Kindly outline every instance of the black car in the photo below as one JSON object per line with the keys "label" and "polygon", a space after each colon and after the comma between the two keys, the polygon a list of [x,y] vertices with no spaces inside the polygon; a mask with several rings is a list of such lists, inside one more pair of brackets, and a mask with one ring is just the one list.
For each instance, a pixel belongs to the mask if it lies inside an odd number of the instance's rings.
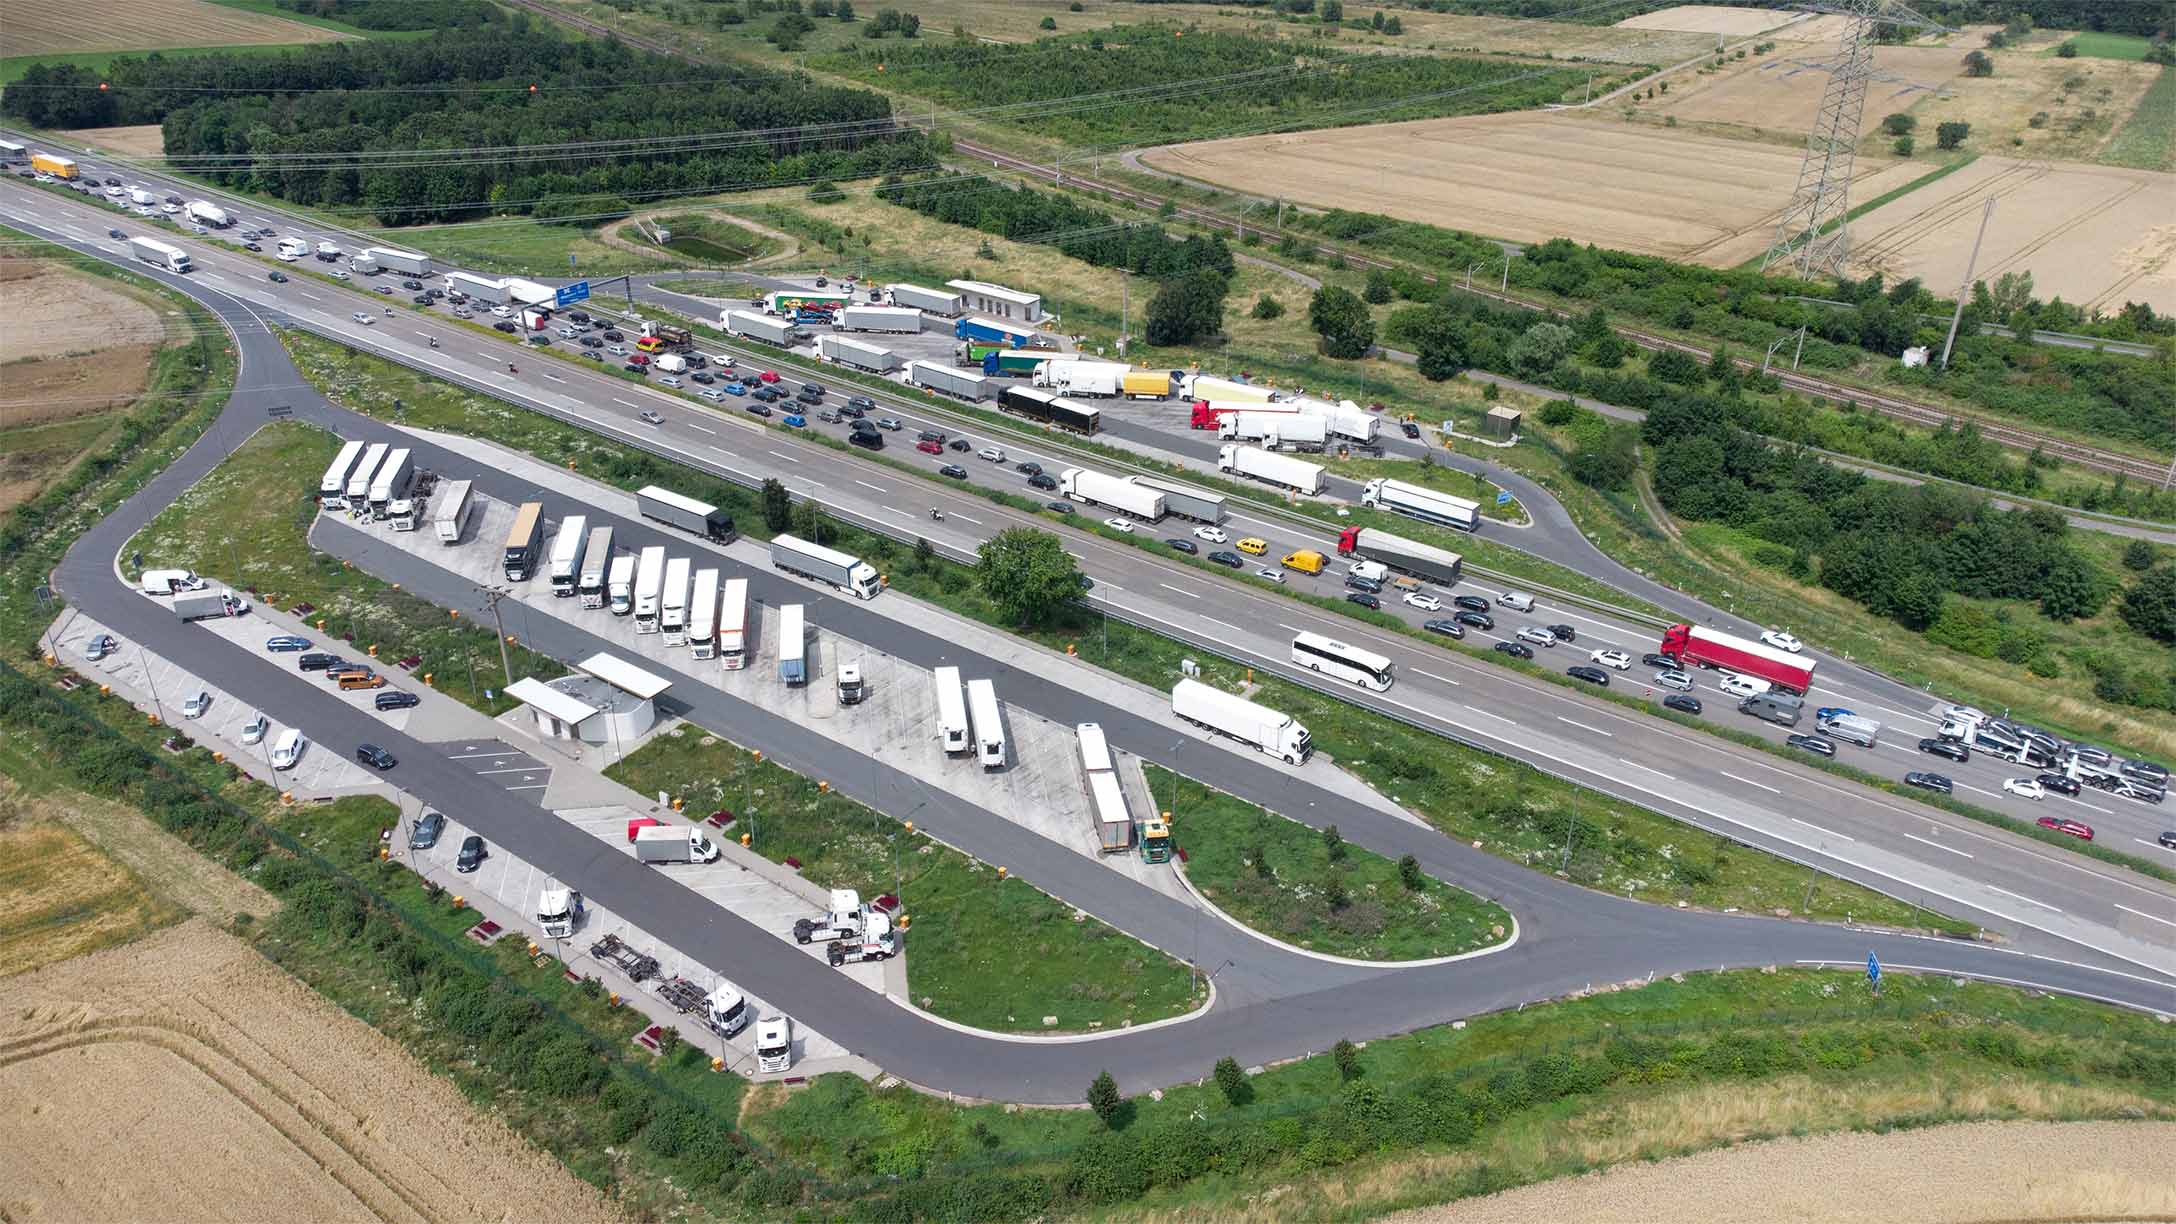
{"label": "black car", "polygon": [[746,411],[751,414],[767,418],[773,415],[772,411],[765,403],[757,402],[750,402],[746,407]]}
{"label": "black car", "polygon": [[1944,794],[1953,794],[1953,782],[1948,776],[1937,773],[1922,771],[1913,771],[1906,774],[1904,781],[1907,785]]}
{"label": "black car", "polygon": [[125,233],[117,228],[109,228],[109,236],[114,239],[120,240],[124,240],[128,237]]}
{"label": "black car", "polygon": [[968,477],[968,473],[965,468],[955,464],[945,464],[938,469],[940,474],[949,478],[965,481]]}
{"label": "black car", "polygon": [[381,770],[389,770],[396,765],[396,759],[389,752],[378,746],[366,743],[359,746],[355,754],[358,761]]}
{"label": "black car", "polygon": [[2126,760],[2118,771],[2126,776],[2139,779],[2158,786],[2165,786],[2170,775],[2166,768],[2156,763],[2140,760]]}
{"label": "black car", "polygon": [[1545,627],[1561,642],[1568,643],[1576,641],[1576,632],[1571,626],[1559,624]]}
{"label": "black car", "polygon": [[625,339],[623,334],[616,330],[608,330],[603,333],[602,338],[608,342],[619,342]]}
{"label": "black car", "polygon": [[1677,660],[1669,655],[1649,652],[1642,655],[1642,665],[1659,670],[1676,670],[1678,666]]}
{"label": "black car", "polygon": [[1672,693],[1664,697],[1663,703],[1666,708],[1694,715],[1701,715],[1703,707],[1700,700],[1689,695]]}
{"label": "black car", "polygon": [[1196,555],[1199,551],[1198,547],[1193,541],[1181,538],[1168,538],[1163,541],[1167,547],[1189,555]]}
{"label": "black car", "polygon": [[1610,680],[1607,672],[1599,668],[1585,665],[1575,665],[1567,668],[1567,674],[1575,678],[1603,687],[1608,687]]}
{"label": "black car", "polygon": [[884,446],[884,441],[881,434],[873,431],[866,432],[856,431],[849,435],[848,440],[850,444],[873,450],[881,450]]}
{"label": "black car", "polygon": [[756,400],[767,403],[780,401],[786,398],[782,392],[770,387],[758,387],[751,393],[751,397]]}
{"label": "black car", "polygon": [[458,873],[472,873],[478,869],[487,854],[484,839],[479,835],[471,834],[464,839],[457,857],[455,867]]}
{"label": "black car", "polygon": [[1401,432],[1409,439],[1418,439],[1421,435],[1421,431],[1416,423],[1409,421],[1400,422]]}
{"label": "black car", "polygon": [[528,343],[541,347],[549,347],[553,343],[550,337],[539,333],[533,333],[526,338]]}
{"label": "black car", "polygon": [[794,397],[798,401],[811,406],[821,404],[824,398],[822,392],[812,393],[804,389]]}
{"label": "black car", "polygon": [[947,435],[941,431],[925,429],[918,432],[917,440],[935,442],[941,444],[945,442]]}
{"label": "black car", "polygon": [[1207,560],[1231,568],[1243,568],[1244,562],[1240,556],[1228,551],[1220,550],[1207,554]]}
{"label": "black car", "polygon": [[413,850],[429,849],[436,845],[447,823],[446,817],[442,813],[435,811],[428,811],[412,826],[409,838],[409,847]]}
{"label": "black car", "polygon": [[1375,595],[1356,591],[1345,595],[1346,601],[1372,610],[1381,610],[1381,602]]}
{"label": "black car", "polygon": [[811,382],[802,384],[797,392],[804,397],[813,397],[820,398],[827,394],[827,389],[820,384]]}
{"label": "black car", "polygon": [[2176,831],[2163,831],[2157,835],[2157,843],[2164,848],[2176,849]]}
{"label": "black car", "polygon": [[1492,646],[1495,651],[1517,658],[1531,660],[1536,656],[1532,648],[1516,641],[1498,641]]}
{"label": "black car", "polygon": [[509,321],[501,320],[493,323],[493,328],[504,333],[511,334],[518,330],[516,325]]}
{"label": "black car", "polygon": [[594,349],[601,348],[603,344],[601,340],[595,337],[581,337],[579,343],[583,348]]}
{"label": "black car", "polygon": [[1826,737],[1808,734],[1792,734],[1786,738],[1786,744],[1820,756],[1834,758],[1836,750],[1834,742]]}
{"label": "black car", "polygon": [[1068,502],[1062,501],[1053,501],[1045,503],[1045,508],[1062,515],[1073,515],[1075,511],[1074,507]]}
{"label": "black car", "polygon": [[256,242],[245,242],[243,245],[244,249],[253,252],[262,253],[262,246]]}
{"label": "black car", "polygon": [[1970,750],[1962,744],[1947,740],[1935,738],[1926,738],[1919,741],[1917,747],[1920,752],[1942,757],[1961,763],[1968,763],[1970,759]]}
{"label": "black car", "polygon": [[1016,471],[1025,475],[1032,476],[1041,474],[1044,470],[1039,463],[1032,461],[1024,461],[1016,464]]}
{"label": "black car", "polygon": [[1377,580],[1357,575],[1346,575],[1343,585],[1348,589],[1369,594],[1380,594],[1383,589],[1383,584]]}
{"label": "black car", "polygon": [[574,322],[583,323],[590,323],[591,317],[587,312],[579,310],[569,311],[567,318]]}
{"label": "black car", "polygon": [[706,385],[714,384],[716,380],[712,374],[702,371],[696,371],[690,374],[690,378],[696,383]]}
{"label": "black car", "polygon": [[1454,614],[1453,619],[1459,623],[1475,629],[1490,631],[1494,629],[1494,623],[1492,618],[1482,613],[1469,610],[1460,610]]}
{"label": "black car", "polygon": [[431,305],[434,299],[424,294],[416,294],[412,299],[412,305],[418,307],[427,307]]}
{"label": "black car", "polygon": [[275,283],[287,283],[289,279],[284,273],[275,270],[268,273],[268,280]]}
{"label": "black car", "polygon": [[1453,598],[1452,602],[1456,608],[1482,613],[1486,613],[1491,610],[1492,604],[1487,598],[1473,595],[1458,595]]}
{"label": "black car", "polygon": [[419,281],[412,279],[405,279],[400,282],[401,288],[413,292],[418,292],[423,289],[423,285]]}
{"label": "black car", "polygon": [[950,450],[957,452],[966,452],[973,449],[972,443],[964,438],[952,439],[948,444]]}
{"label": "black car", "polygon": [[414,707],[420,704],[420,697],[414,693],[397,690],[387,690],[377,694],[373,701],[377,711],[387,711]]}
{"label": "black car", "polygon": [[849,398],[843,411],[850,410],[857,416],[865,412],[873,412],[878,408],[874,400],[866,396],[855,396]]}
{"label": "black car", "polygon": [[1454,638],[1463,638],[1465,632],[1464,627],[1453,621],[1445,619],[1432,619],[1425,622],[1423,626],[1425,630]]}
{"label": "black car", "polygon": [[[623,363],[622,369],[627,372],[640,376],[646,376],[648,372],[648,367],[633,362]],[[765,415],[769,415],[766,411]]]}
{"label": "black car", "polygon": [[2080,793],[2080,784],[2074,779],[2066,775],[2053,773],[2041,773],[2035,779],[2048,791],[2074,797]]}
{"label": "black car", "polygon": [[335,664],[341,662],[340,658],[332,653],[305,653],[297,659],[298,668],[303,671],[315,671],[326,670]]}
{"label": "black car", "polygon": [[1027,483],[1031,487],[1047,491],[1055,491],[1058,487],[1056,479],[1043,473],[1036,473],[1029,477]]}

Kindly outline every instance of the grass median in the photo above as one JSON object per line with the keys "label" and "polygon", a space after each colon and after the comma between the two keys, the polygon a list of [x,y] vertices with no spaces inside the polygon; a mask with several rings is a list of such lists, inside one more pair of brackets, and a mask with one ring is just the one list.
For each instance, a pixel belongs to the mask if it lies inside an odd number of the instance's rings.
{"label": "grass median", "polygon": [[1197,890],[1230,917],[1271,937],[1319,953],[1373,961],[1410,961],[1455,955],[1495,945],[1510,935],[1511,918],[1503,908],[1427,876],[1416,863],[1392,860],[1341,840],[1333,826],[1322,833],[1201,783],[1154,766],[1144,766],[1151,790],[1173,815],[1173,835],[1184,852],[1183,871]]}
{"label": "grass median", "polygon": [[855,888],[866,901],[888,893],[900,897],[911,924],[904,938],[909,990],[915,1004],[946,1019],[996,1031],[1075,1032],[1147,1022],[1191,1011],[1203,1000],[1189,967],[983,863],[800,775],[691,725],[669,731],[606,770],[609,776],[644,794],[666,793],[686,801],[690,814],[726,809],[736,816],[726,836],[749,835],[752,849],[774,862],[794,864],[806,878],[826,888]]}

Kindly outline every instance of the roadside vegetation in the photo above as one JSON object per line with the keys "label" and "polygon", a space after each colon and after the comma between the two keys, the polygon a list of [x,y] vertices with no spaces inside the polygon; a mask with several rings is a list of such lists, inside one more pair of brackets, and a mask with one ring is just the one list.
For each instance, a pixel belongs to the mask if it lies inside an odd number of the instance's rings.
{"label": "roadside vegetation", "polygon": [[899,897],[911,927],[901,934],[910,996],[916,1005],[945,1019],[999,1032],[1084,1032],[1152,1021],[1194,1010],[1205,998],[1188,967],[1092,917],[1085,917],[1017,878],[1000,878],[995,865],[981,862],[837,793],[691,725],[653,740],[607,770],[607,775],[643,794],[666,793],[685,801],[691,818],[726,809],[736,817],[722,836],[750,836],[751,849],[772,861],[795,865],[806,878],[826,888],[855,888],[867,902],[885,894]]}
{"label": "roadside vegetation", "polygon": [[1416,860],[1392,860],[1343,840],[1333,825],[1320,831],[1160,767],[1143,765],[1158,807],[1171,813],[1174,840],[1182,852],[1180,869],[1201,895],[1236,921],[1273,938],[1318,953],[1372,961],[1414,961],[1462,954],[1498,944],[1511,933],[1511,917],[1502,907],[1425,875]]}

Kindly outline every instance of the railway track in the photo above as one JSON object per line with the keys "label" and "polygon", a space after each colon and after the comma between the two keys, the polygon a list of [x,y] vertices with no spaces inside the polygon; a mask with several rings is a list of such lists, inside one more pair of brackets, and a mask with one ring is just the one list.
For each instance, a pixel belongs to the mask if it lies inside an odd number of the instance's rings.
{"label": "railway track", "polygon": [[[1951,410],[1793,372],[1771,371],[1785,387],[1820,399],[1872,409],[1889,417],[1925,427],[1972,425],[1982,436],[2020,452],[2038,451],[2088,469],[2163,484],[2176,467],[2044,435],[1977,414]],[[1352,251],[1272,226],[1260,225],[1128,187],[1072,173],[956,137],[952,144],[956,154],[1029,176],[1155,210],[1172,203],[1175,218],[1243,238],[1250,233],[1266,241],[1295,241],[1324,258],[1335,256],[1356,267],[1406,271],[1433,285],[1442,282],[1437,275],[1402,261]],[[699,62],[680,48],[661,41],[636,37],[538,0],[506,0],[510,5],[562,24],[663,55]],[[1631,328],[1616,327],[1619,336],[1649,351],[1677,350],[1706,362],[1712,351],[1693,344]],[[1469,286],[1467,291],[1492,300],[1569,319],[1572,313],[1513,295]],[[1758,371],[1758,364],[1743,357],[1734,360],[1741,369]],[[909,122],[917,130],[936,131],[935,121]]]}

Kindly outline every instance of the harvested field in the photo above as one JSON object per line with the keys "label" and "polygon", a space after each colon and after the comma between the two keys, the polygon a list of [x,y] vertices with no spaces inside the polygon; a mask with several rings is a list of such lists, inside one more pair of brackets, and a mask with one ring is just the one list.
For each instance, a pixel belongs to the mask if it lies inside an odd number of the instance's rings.
{"label": "harvested field", "polygon": [[71,142],[84,147],[104,149],[126,156],[152,158],[160,157],[164,154],[163,124],[146,124],[92,129],[69,130],[59,133]]}
{"label": "harvested field", "polygon": [[[1800,150],[1628,125],[1560,112],[1445,119],[1207,142],[1156,150],[1143,158],[1155,168],[1258,194],[1279,196],[1310,205],[1376,212],[1508,240],[1538,242],[1555,237],[1719,266],[1732,266],[1762,251],[1798,177]],[[1924,169],[1882,158],[1859,158],[1853,194],[1866,200],[1908,182]]]}
{"label": "harvested field", "polygon": [[347,37],[339,32],[284,18],[195,0],[95,0],[79,5],[60,5],[30,0],[0,0],[0,30],[6,31],[6,56],[15,57],[39,55],[252,45],[281,45],[315,43]]}
{"label": "harvested field", "polygon": [[[152,897],[131,874],[67,828],[44,820],[25,820],[0,830],[0,893],[9,899],[0,916],[0,978],[29,971],[89,952],[127,942],[152,929],[170,924],[185,916],[178,908]],[[8,808],[18,807],[14,800],[0,800]]]}
{"label": "harvested field", "polygon": [[2176,310],[2176,216],[2169,203],[2176,198],[2176,175],[2110,167],[2073,166],[1990,157],[1861,217],[1854,224],[1853,256],[1860,272],[1879,270],[1894,280],[1918,276],[1931,286],[1955,286],[1962,278],[1987,197],[1999,200],[1974,276],[1989,283],[2005,272],[2032,272],[2035,296],[2113,312],[2127,301],[2144,301],[2159,311]]}
{"label": "harvested field", "polygon": [[[1749,135],[1780,134],[1801,141],[1811,125],[1830,75],[1819,64],[1834,53],[1834,47],[1795,42],[1780,44],[1777,50],[1761,57],[1734,62],[1723,70],[1704,75],[1689,70],[1671,76],[1671,93],[1642,105],[1643,112],[1672,116],[1682,123],[1703,125],[1703,129],[1736,128]],[[1963,74],[1958,53],[1939,48],[1883,46],[1874,50],[1876,78],[1869,86],[1866,104],[1866,128],[1871,129],[1884,114],[1905,110],[1933,92],[1946,87]]]}
{"label": "harvested field", "polygon": [[9,299],[8,326],[0,327],[0,512],[27,501],[96,442],[105,430],[104,418],[130,403],[146,384],[167,329],[155,309],[110,280],[77,272],[49,260],[0,260],[0,292]]}
{"label": "harvested field", "polygon": [[1701,5],[1681,5],[1631,17],[1615,23],[1615,29],[1649,29],[1693,32],[1742,37],[1769,31],[1790,22],[1794,14],[1772,10]]}
{"label": "harvested field", "polygon": [[0,1146],[16,1154],[0,1164],[0,1202],[11,1221],[209,1220],[436,1221],[613,1218],[604,1196],[489,1117],[477,1114],[452,1084],[431,1075],[396,1045],[311,992],[228,934],[194,920],[133,945],[74,959],[9,981],[11,1008],[0,1024],[0,1095],[21,1104],[0,1119]]}
{"label": "harvested field", "polygon": [[[2153,1170],[2150,1152],[2166,1152],[2176,1140],[2176,1122],[1983,1122],[1883,1134],[1847,1133],[1752,1144],[1654,1163],[1631,1164],[1463,1202],[1387,1216],[1388,1224],[1519,1224],[1577,1220],[1592,1224],[1674,1224],[1685,1219],[1847,1224],[1910,1220],[1926,1224],[1970,1224],[1977,1221],[2161,1220],[2176,1216],[2176,1175]],[[1879,1190],[1844,1194],[1838,1180],[1844,1170],[1853,1185]]]}

